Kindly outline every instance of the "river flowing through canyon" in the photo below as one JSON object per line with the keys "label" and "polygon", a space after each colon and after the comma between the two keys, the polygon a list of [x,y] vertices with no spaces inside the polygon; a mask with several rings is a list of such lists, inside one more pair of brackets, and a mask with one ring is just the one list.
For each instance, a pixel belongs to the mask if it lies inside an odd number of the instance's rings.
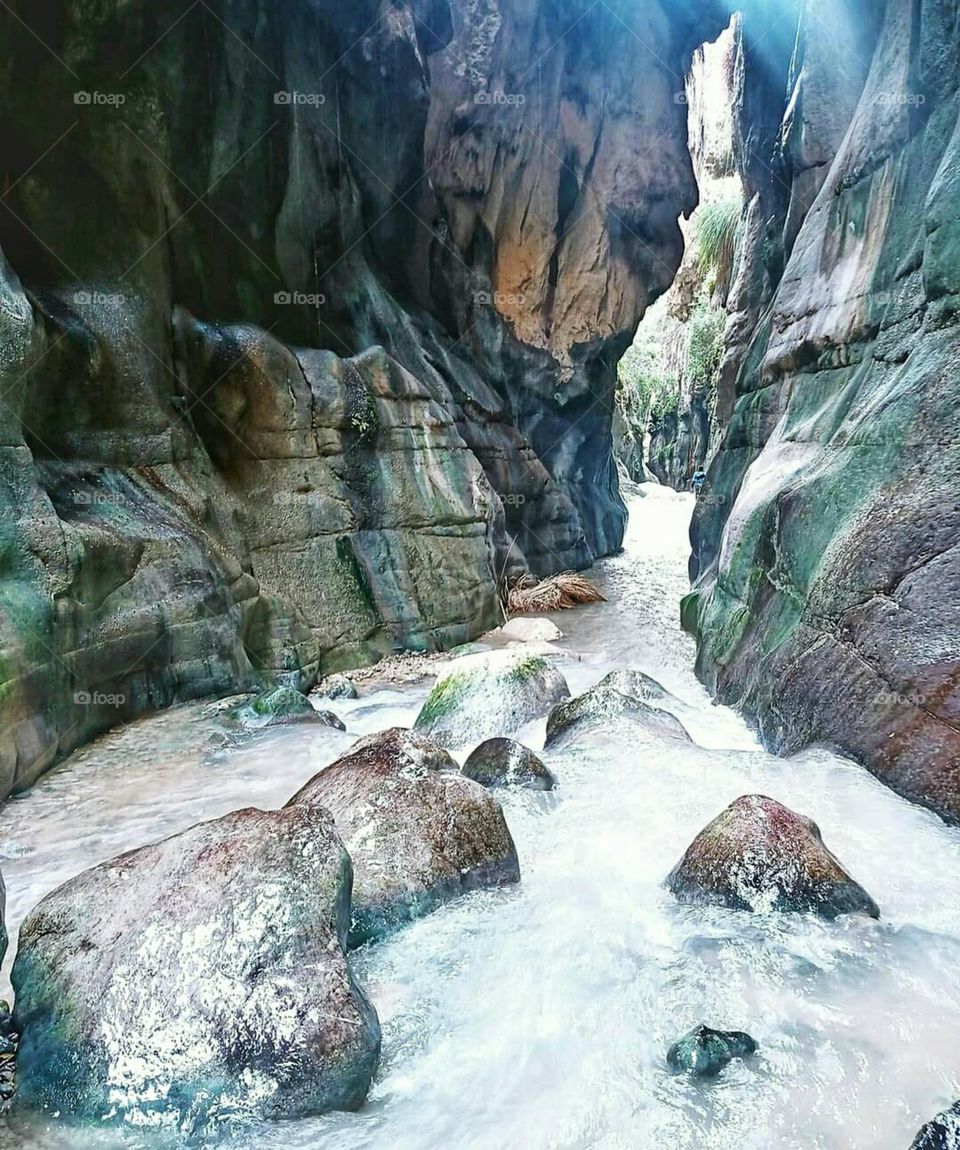
{"label": "river flowing through canyon", "polygon": [[[383,1057],[369,1100],[360,1112],[259,1128],[230,1144],[264,1150],[409,1150],[539,1148],[877,1150],[907,1147],[922,1121],[960,1095],[960,1081],[949,1073],[960,1023],[960,927],[960,831],[895,795],[858,766],[821,749],[782,760],[763,751],[737,714],[713,703],[693,675],[694,643],[678,628],[678,601],[685,591],[691,497],[648,486],[632,494],[626,548],[593,571],[609,601],[552,616],[564,632],[560,665],[575,695],[617,667],[642,669],[677,696],[676,712],[695,742],[660,741],[639,727],[630,739],[607,733],[542,756],[560,780],[554,793],[499,792],[522,864],[520,885],[463,897],[353,957],[354,970],[378,1009],[383,1029]],[[211,707],[178,707],[117,730],[82,750],[6,807],[2,860],[12,938],[21,919],[48,891],[87,867],[240,806],[279,806],[361,735],[413,722],[432,680],[414,685],[362,690],[359,700],[335,703],[348,732],[312,726],[267,731],[235,747],[211,745]],[[677,904],[662,882],[695,835],[733,799],[764,793],[815,819],[827,844],[880,905],[881,920],[742,912]],[[708,1082],[669,1074],[666,1047],[699,1022],[751,1032],[760,1052]],[[148,1135],[69,1131],[49,1119],[40,1128],[16,1130],[17,1145],[34,1150],[154,1146]],[[543,719],[519,736],[538,751],[543,746]]]}

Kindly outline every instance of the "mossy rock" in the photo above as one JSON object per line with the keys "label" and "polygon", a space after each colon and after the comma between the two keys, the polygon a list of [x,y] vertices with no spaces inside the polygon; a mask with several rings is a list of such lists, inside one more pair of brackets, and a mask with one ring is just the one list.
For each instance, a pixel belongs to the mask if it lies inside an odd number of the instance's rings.
{"label": "mossy rock", "polygon": [[625,723],[644,728],[651,734],[690,741],[690,737],[683,725],[674,715],[658,704],[670,701],[679,702],[654,679],[638,671],[620,670],[609,674],[591,689],[572,699],[559,703],[552,711],[548,719],[545,746],[554,747],[600,728],[607,728],[614,724]]}
{"label": "mossy rock", "polygon": [[523,725],[548,713],[557,702],[569,696],[569,689],[563,676],[546,657],[511,651],[499,651],[464,657],[439,677],[416,720],[415,728],[443,746],[465,746],[482,739],[513,734]]}

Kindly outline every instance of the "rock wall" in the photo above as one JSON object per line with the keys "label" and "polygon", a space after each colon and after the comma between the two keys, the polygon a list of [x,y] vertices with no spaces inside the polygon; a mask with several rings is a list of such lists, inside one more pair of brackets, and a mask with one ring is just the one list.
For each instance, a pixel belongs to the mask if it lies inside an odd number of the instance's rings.
{"label": "rock wall", "polygon": [[276,4],[267,0],[12,1],[0,35],[0,104],[6,130],[0,162],[0,795],[29,784],[59,757],[110,724],[179,699],[228,691],[280,676],[305,686],[324,672],[404,647],[434,648],[462,641],[497,623],[503,574],[580,567],[620,546],[624,517],[609,441],[615,364],[646,303],[670,284],[682,251],[677,217],[697,202],[681,105],[675,99],[692,48],[723,21],[698,3],[495,0]]}
{"label": "rock wall", "polygon": [[[754,713],[766,742],[784,752],[820,740],[858,758],[896,790],[954,820],[960,817],[959,615],[960,439],[957,387],[960,220],[960,7],[955,0],[899,0],[869,5],[806,0],[791,65],[763,39],[762,10],[745,15],[742,52],[746,62],[739,109],[741,164],[754,194],[747,211],[747,252],[741,264],[739,339],[729,344],[738,372],[731,420],[707,479],[715,498],[700,505],[693,525],[695,594],[684,616],[699,633],[699,671],[722,698]],[[776,133],[752,109],[769,106],[754,89],[777,87],[779,67],[783,78],[782,121]],[[749,69],[751,51],[772,61],[769,75]]]}

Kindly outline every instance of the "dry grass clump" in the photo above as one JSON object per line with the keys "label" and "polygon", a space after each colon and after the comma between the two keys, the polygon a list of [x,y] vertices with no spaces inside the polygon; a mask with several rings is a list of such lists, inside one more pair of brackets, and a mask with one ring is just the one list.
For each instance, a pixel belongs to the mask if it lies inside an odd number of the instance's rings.
{"label": "dry grass clump", "polygon": [[542,580],[528,573],[517,579],[508,590],[506,607],[510,615],[538,612],[547,612],[570,608],[581,604],[606,601],[604,597],[590,581],[578,572],[566,571]]}

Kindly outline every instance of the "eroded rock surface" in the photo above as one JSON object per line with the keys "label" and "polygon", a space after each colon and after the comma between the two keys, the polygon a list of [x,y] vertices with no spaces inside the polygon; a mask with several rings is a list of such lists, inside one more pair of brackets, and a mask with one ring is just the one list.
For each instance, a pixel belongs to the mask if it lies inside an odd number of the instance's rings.
{"label": "eroded rock surface", "polygon": [[879,918],[879,909],[867,892],[848,874],[836,857],[824,846],[816,823],[764,795],[747,795],[738,799],[701,831],[667,879],[667,886],[681,902],[716,904],[740,910],[814,913],[828,919],[853,912]]}
{"label": "eroded rock surface", "polygon": [[378,939],[464,892],[518,882],[520,874],[516,850],[499,804],[478,784],[462,776],[454,759],[444,750],[418,732],[397,728],[361,739],[348,753],[317,774],[290,802],[289,807],[316,806],[329,810],[353,862],[354,876],[350,946]]}
{"label": "eroded rock surface", "polygon": [[[749,184],[730,336],[730,388],[722,384],[718,408],[729,405],[730,423],[708,476],[716,500],[698,507],[693,532],[701,674],[722,700],[755,713],[766,744],[784,753],[821,740],[860,760],[896,790],[952,819],[960,818],[960,716],[958,686],[960,615],[960,434],[957,391],[960,302],[960,93],[960,8],[955,0],[878,4],[809,0],[797,37],[771,6],[747,6],[741,55],[740,164]],[[779,107],[774,87],[782,84],[790,99]]]}
{"label": "eroded rock surface", "polygon": [[960,1102],[955,1104],[924,1125],[911,1145],[910,1150],[960,1150]]}
{"label": "eroded rock surface", "polygon": [[570,694],[566,681],[551,659],[539,655],[510,651],[500,651],[461,658],[440,676],[417,717],[414,727],[445,747],[463,747],[484,738],[512,735],[527,723],[548,713],[557,702]]}
{"label": "eroded rock surface", "polygon": [[657,0],[595,5],[513,0],[292,5],[281,20],[265,0],[138,4],[57,0],[37,10],[14,0],[0,52],[0,103],[11,133],[3,152],[4,211],[0,215],[0,508],[2,514],[0,794],[25,786],[80,742],[147,709],[198,696],[252,690],[265,672],[308,690],[316,677],[402,649],[431,650],[463,643],[501,622],[497,583],[504,573],[580,567],[619,546],[625,521],[610,446],[614,366],[645,305],[668,285],[681,255],[677,217],[696,203],[683,104],[674,100],[689,51],[724,21],[713,5]]}
{"label": "eroded rock surface", "polygon": [[671,1047],[667,1054],[667,1062],[671,1069],[678,1073],[687,1073],[695,1077],[715,1077],[735,1058],[745,1058],[757,1052],[757,1043],[749,1034],[739,1031],[718,1031],[701,1023]]}
{"label": "eroded rock surface", "polygon": [[16,1029],[21,1032],[16,1106],[55,1112],[70,1121],[118,1123],[203,1136],[236,1123],[303,1116],[362,1105],[379,1056],[380,1034],[376,1013],[352,977],[344,954],[349,923],[352,869],[330,815],[318,806],[304,805],[275,812],[243,810],[125,855],[79,875],[45,898],[21,926],[14,976]]}

